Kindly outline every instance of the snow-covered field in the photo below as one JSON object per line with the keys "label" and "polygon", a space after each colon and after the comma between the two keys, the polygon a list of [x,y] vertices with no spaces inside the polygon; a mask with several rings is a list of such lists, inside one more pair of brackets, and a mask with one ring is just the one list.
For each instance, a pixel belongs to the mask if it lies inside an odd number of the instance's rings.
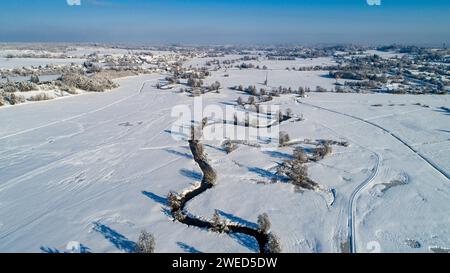
{"label": "snow-covered field", "polygon": [[86,59],[74,58],[69,58],[65,59],[57,58],[0,58],[0,68],[8,69],[21,68],[25,67],[26,68],[36,67],[50,65],[66,65],[74,63],[77,64],[82,64]]}
{"label": "snow-covered field", "polygon": [[[89,93],[62,99],[0,108],[0,252],[63,252],[70,241],[79,242],[91,252],[130,252],[141,230],[146,229],[155,235],[157,252],[258,252],[258,246],[253,238],[242,235],[217,234],[172,221],[166,206],[169,191],[182,192],[201,179],[201,173],[191,156],[187,141],[174,139],[169,133],[176,118],[170,116],[173,106],[183,104],[192,105],[192,98],[175,90],[157,90],[156,81],[166,76],[155,74],[118,80],[122,87],[105,93]],[[190,212],[210,219],[217,209],[221,217],[254,227],[258,215],[267,211],[271,219],[273,232],[279,236],[285,252],[347,252],[352,246],[357,253],[378,250],[385,252],[422,252],[450,249],[450,155],[450,115],[443,107],[450,107],[449,96],[428,96],[360,94],[310,93],[306,99],[284,94],[270,103],[303,115],[305,121],[284,123],[280,128],[296,140],[315,139],[346,140],[350,147],[333,147],[333,153],[321,161],[309,164],[310,176],[326,189],[335,189],[336,199],[330,207],[324,195],[313,191],[296,192],[292,185],[284,183],[259,183],[270,180],[270,170],[293,153],[291,148],[262,143],[261,149],[242,145],[230,155],[220,149],[220,141],[209,141],[205,147],[209,159],[219,174],[218,185],[195,198],[186,206]],[[286,71],[285,67],[333,64],[330,58],[312,60],[264,61],[257,64],[269,66],[269,85],[297,88],[321,86],[331,90],[334,82],[325,71],[304,72]],[[237,85],[262,87],[267,71],[230,69],[216,71],[205,82],[220,81],[223,88],[219,94],[202,95],[204,104],[215,104],[224,107],[247,95],[228,88]],[[206,60],[192,60],[193,67]]]}

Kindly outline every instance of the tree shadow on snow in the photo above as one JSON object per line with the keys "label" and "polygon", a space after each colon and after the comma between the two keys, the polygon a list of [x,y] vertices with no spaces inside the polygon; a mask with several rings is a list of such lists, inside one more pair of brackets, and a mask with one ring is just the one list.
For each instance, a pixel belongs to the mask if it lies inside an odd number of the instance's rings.
{"label": "tree shadow on snow", "polygon": [[142,191],[142,194],[158,203],[159,203],[165,206],[169,204],[168,203],[167,198],[157,195],[151,192],[146,191]]}
{"label": "tree shadow on snow", "polygon": [[[162,197],[151,192],[143,191],[142,190],[142,194],[156,202],[164,206],[168,206],[168,203],[167,198],[163,197]],[[161,210],[161,212],[165,215],[170,218],[172,218],[172,214],[170,210],[168,208],[164,207],[162,207]]]}
{"label": "tree shadow on snow", "polygon": [[185,138],[189,137],[187,135],[183,133],[170,130],[164,130],[164,133],[168,134],[172,136],[173,134],[173,136],[177,136],[181,138]]}
{"label": "tree shadow on snow", "polygon": [[450,133],[450,130],[438,129],[436,130],[442,132],[446,133]]}
{"label": "tree shadow on snow", "polygon": [[193,159],[192,155],[188,153],[185,153],[181,152],[171,149],[165,149],[165,151],[171,154],[173,154],[179,156],[184,157],[188,159]]}
{"label": "tree shadow on snow", "polygon": [[258,225],[257,224],[246,220],[232,214],[227,213],[220,210],[216,210],[219,215],[233,222],[240,224],[240,225],[255,229],[258,229]]}
{"label": "tree shadow on snow", "polygon": [[235,240],[241,245],[256,253],[259,253],[259,246],[257,241],[254,237],[241,233],[230,233],[229,236]]}
{"label": "tree shadow on snow", "polygon": [[182,169],[178,172],[180,172],[180,174],[195,181],[198,181],[202,180],[203,175],[201,173],[194,171],[186,169]]}
{"label": "tree shadow on snow", "polygon": [[56,248],[52,248],[44,246],[41,246],[40,249],[42,252],[52,254],[54,254],[63,253],[61,252],[57,249]]}
{"label": "tree shadow on snow", "polygon": [[118,249],[124,251],[128,253],[132,253],[135,252],[136,247],[136,243],[127,239],[124,235],[121,234],[107,226],[98,222],[94,222],[93,224],[94,224],[93,230],[100,233]]}
{"label": "tree shadow on snow", "polygon": [[184,252],[194,254],[202,253],[202,252],[193,247],[181,242],[177,242],[177,244]]}
{"label": "tree shadow on snow", "polygon": [[[67,253],[69,253],[65,251],[61,251],[55,248],[45,247],[47,246],[41,246],[40,249],[42,252],[52,254]],[[82,244],[80,244],[80,252],[78,253],[91,253],[90,250],[90,248]]]}
{"label": "tree shadow on snow", "polygon": [[263,153],[271,157],[277,158],[280,159],[288,160],[292,159],[292,156],[289,154],[277,151],[264,151]]}
{"label": "tree shadow on snow", "polygon": [[442,113],[445,115],[450,115],[450,108],[444,107],[440,107],[436,110],[433,111],[437,112]]}

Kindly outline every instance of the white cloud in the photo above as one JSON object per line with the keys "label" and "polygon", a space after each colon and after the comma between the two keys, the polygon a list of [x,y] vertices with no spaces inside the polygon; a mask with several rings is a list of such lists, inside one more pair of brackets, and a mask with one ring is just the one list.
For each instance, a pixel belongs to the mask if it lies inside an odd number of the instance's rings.
{"label": "white cloud", "polygon": [[71,6],[80,6],[81,4],[81,0],[66,0],[68,5]]}

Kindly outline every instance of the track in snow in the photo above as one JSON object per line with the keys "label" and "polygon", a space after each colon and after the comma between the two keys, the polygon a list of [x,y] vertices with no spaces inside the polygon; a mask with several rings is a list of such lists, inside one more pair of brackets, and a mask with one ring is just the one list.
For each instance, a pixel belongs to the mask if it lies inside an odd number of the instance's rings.
{"label": "track in snow", "polygon": [[[379,166],[381,162],[381,157],[379,153],[373,152],[377,158],[377,164],[375,168],[370,177],[369,177],[354,190],[349,200],[348,211],[348,241],[350,245],[350,253],[357,253],[356,242],[356,228],[355,224],[356,210],[356,206],[355,204],[360,192],[369,184],[374,180],[377,175],[379,170]],[[345,113],[304,102],[298,101],[301,104],[314,108],[330,112],[348,117],[357,120],[375,127],[390,135],[410,150],[417,155],[426,163],[432,168],[448,179],[450,179],[450,175],[445,172],[441,167],[437,165],[433,162],[429,160],[410,145],[405,141],[391,131],[375,123],[365,119],[352,115]]]}

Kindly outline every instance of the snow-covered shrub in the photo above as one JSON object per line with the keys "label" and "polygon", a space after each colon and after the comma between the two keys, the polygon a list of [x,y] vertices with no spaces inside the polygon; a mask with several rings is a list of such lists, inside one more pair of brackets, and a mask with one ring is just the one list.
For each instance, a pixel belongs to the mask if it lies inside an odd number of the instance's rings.
{"label": "snow-covered shrub", "polygon": [[327,89],[320,86],[317,86],[316,88],[316,92],[327,92]]}
{"label": "snow-covered shrub", "polygon": [[217,211],[216,211],[213,216],[211,223],[212,225],[212,229],[214,232],[223,233],[228,231],[228,228],[225,220],[221,218]]}
{"label": "snow-covered shrub", "polygon": [[4,92],[3,95],[4,100],[8,102],[10,105],[14,105],[22,103],[26,101],[24,97],[21,95],[17,95],[14,93],[10,93]]}
{"label": "snow-covered shrub", "polygon": [[293,116],[293,112],[291,108],[288,108],[286,111],[285,117],[290,118],[294,117]]}
{"label": "snow-covered shrub", "polygon": [[284,162],[284,173],[288,178],[289,180],[294,186],[309,189],[313,189],[315,188],[308,184],[310,184],[310,180],[308,177],[308,167],[296,159]]}
{"label": "snow-covered shrub", "polygon": [[177,193],[173,192],[170,192],[167,197],[168,206],[169,206],[172,212],[179,210],[181,207],[181,203],[180,198]]}
{"label": "snow-covered shrub", "polygon": [[283,131],[279,133],[279,142],[280,146],[284,146],[285,145],[290,141],[290,137],[289,134]]}
{"label": "snow-covered shrub", "polygon": [[54,98],[46,93],[41,93],[30,97],[28,100],[33,101],[41,101],[50,100]]}
{"label": "snow-covered shrub", "polygon": [[296,149],[293,159],[284,161],[278,168],[278,173],[286,176],[290,183],[295,186],[296,190],[300,188],[310,190],[314,190],[318,189],[319,185],[308,177],[308,168],[305,164],[307,161],[306,155],[301,151]]}
{"label": "snow-covered shrub", "polygon": [[40,81],[39,77],[36,75],[31,75],[30,79],[30,83],[31,82],[35,84],[38,84]]}
{"label": "snow-covered shrub", "polygon": [[265,233],[263,234],[268,234],[270,230],[271,226],[271,223],[269,217],[267,213],[264,213],[260,215],[259,214],[257,222],[259,227],[260,232]]}
{"label": "snow-covered shrub", "polygon": [[293,159],[300,162],[302,164],[307,162],[308,160],[308,158],[303,148],[301,147],[296,147],[294,150],[293,155]]}
{"label": "snow-covered shrub", "polygon": [[150,233],[144,230],[142,231],[141,231],[140,235],[136,244],[136,252],[139,253],[154,253],[155,249],[155,245],[156,245],[154,236]]}
{"label": "snow-covered shrub", "polygon": [[306,97],[306,93],[305,88],[301,87],[299,87],[298,91],[298,95],[301,97]]}
{"label": "snow-covered shrub", "polygon": [[254,105],[256,101],[254,96],[252,95],[253,96],[249,96],[248,99],[247,104],[253,105],[253,103]]}
{"label": "snow-covered shrub", "polygon": [[6,82],[8,83],[4,84],[3,88],[4,92],[11,93],[13,93],[18,91],[14,83],[10,82]]}
{"label": "snow-covered shrub", "polygon": [[316,161],[322,160],[327,155],[332,153],[332,148],[330,144],[326,143],[321,146],[315,149],[314,151],[313,160]]}
{"label": "snow-covered shrub", "polygon": [[202,128],[203,129],[207,126],[208,122],[208,117],[206,117],[202,119],[201,129]]}
{"label": "snow-covered shrub", "polygon": [[268,236],[268,241],[264,249],[266,253],[281,253],[282,251],[282,249],[281,244],[279,239],[275,234],[271,233]]}
{"label": "snow-covered shrub", "polygon": [[181,222],[185,221],[187,217],[181,210],[178,210],[173,212],[174,219],[180,222]]}
{"label": "snow-covered shrub", "polygon": [[17,84],[17,89],[22,92],[26,92],[30,91],[37,90],[37,88],[36,84],[33,83],[28,81],[22,81],[18,83]]}
{"label": "snow-covered shrub", "polygon": [[203,85],[203,81],[201,79],[197,79],[192,77],[190,77],[187,82],[187,85],[194,88],[199,87],[201,87]]}
{"label": "snow-covered shrub", "polygon": [[251,85],[247,87],[244,91],[249,94],[253,96],[256,96],[257,94],[257,90],[256,86],[252,85]]}
{"label": "snow-covered shrub", "polygon": [[218,92],[221,86],[220,82],[217,81],[215,82],[208,87],[209,91],[214,91]]}
{"label": "snow-covered shrub", "polygon": [[84,62],[83,66],[85,67],[87,73],[97,73],[102,71],[102,68],[99,66],[91,62]]}
{"label": "snow-covered shrub", "polygon": [[227,141],[226,139],[222,146],[226,153],[229,154],[235,150],[237,149],[237,145],[232,142],[232,141],[228,139]]}

